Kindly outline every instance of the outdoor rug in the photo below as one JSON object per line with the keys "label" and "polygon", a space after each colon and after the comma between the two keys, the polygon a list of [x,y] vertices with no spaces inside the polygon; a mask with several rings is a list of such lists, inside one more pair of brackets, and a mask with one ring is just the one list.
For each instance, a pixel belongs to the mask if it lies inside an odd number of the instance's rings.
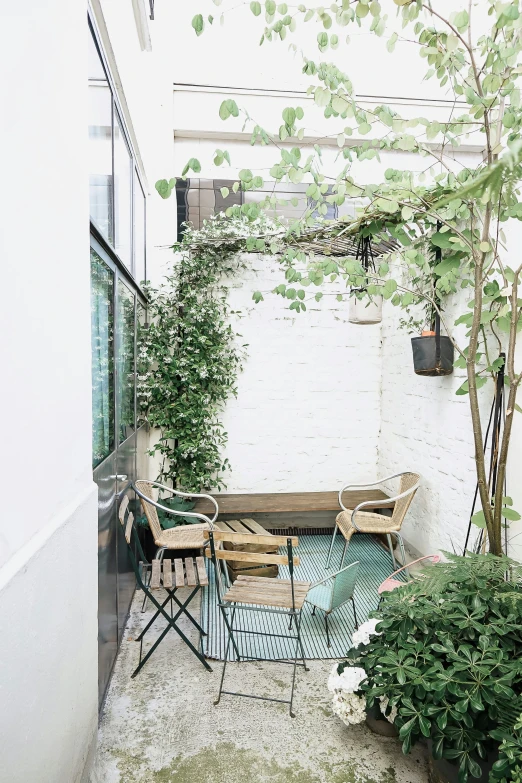
{"label": "outdoor rug", "polygon": [[[359,625],[368,619],[369,613],[377,608],[379,599],[377,591],[378,585],[394,571],[391,556],[372,536],[360,534],[352,537],[345,559],[345,566],[356,561],[360,561],[355,597],[356,611]],[[312,616],[312,607],[306,603],[303,608],[301,630],[305,654],[308,659],[336,659],[344,656],[351,645],[351,637],[355,627],[351,600],[331,613],[329,620],[331,647],[327,646],[324,618],[324,613],[318,609]],[[326,556],[332,539],[330,535],[303,535],[299,537],[299,545],[296,551],[300,558],[301,565],[293,570],[295,580],[316,582],[339,569],[344,540],[341,535],[337,535],[329,570],[325,569]],[[213,568],[209,563],[209,587],[203,590],[201,606],[202,625],[208,636],[202,638],[203,652],[207,658],[223,660],[226,647],[226,633],[221,613],[218,607]],[[234,633],[241,655],[270,659],[293,659],[295,651],[295,641],[286,639]],[[237,610],[234,625],[261,633],[266,632],[284,634],[288,632],[289,615],[281,616],[267,613]],[[288,568],[280,567],[279,574],[280,578],[289,578]],[[233,660],[231,646],[228,660]]]}

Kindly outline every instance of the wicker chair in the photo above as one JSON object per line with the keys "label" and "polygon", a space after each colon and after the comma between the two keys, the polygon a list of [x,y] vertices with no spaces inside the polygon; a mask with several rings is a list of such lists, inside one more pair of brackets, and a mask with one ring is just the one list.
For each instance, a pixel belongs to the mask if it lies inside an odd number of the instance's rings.
{"label": "wicker chair", "polygon": [[[386,534],[394,566],[396,569],[396,564],[391,535],[395,535],[399,542],[403,563],[407,563],[403,540],[399,532],[406,514],[420,483],[420,476],[412,472],[402,472],[368,484],[360,485],[346,485],[339,491],[339,503],[342,511],[338,514],[326,563],[328,568],[338,528],[344,537],[345,541],[340,568],[344,562],[347,547],[353,534],[357,532],[376,534]],[[342,501],[342,495],[348,489],[359,489],[372,487],[395,478],[400,478],[399,495],[380,501],[368,501],[361,503],[353,510],[346,508]],[[371,512],[363,511],[363,507],[371,507],[388,506],[391,501],[394,501],[393,513],[390,517]]]}
{"label": "wicker chair", "polygon": [[[203,532],[214,528],[214,523],[218,515],[218,505],[214,498],[207,494],[186,493],[174,490],[157,482],[145,480],[138,480],[132,486],[139,497],[157,548],[156,558],[162,560],[165,550],[203,549],[206,544]],[[162,489],[174,495],[187,498],[204,498],[210,500],[215,507],[215,511],[212,520],[201,513],[174,510],[162,505],[154,499],[153,492],[154,488]],[[161,527],[158,516],[157,508],[173,516],[190,517],[203,521],[201,523],[187,524],[165,530]]]}

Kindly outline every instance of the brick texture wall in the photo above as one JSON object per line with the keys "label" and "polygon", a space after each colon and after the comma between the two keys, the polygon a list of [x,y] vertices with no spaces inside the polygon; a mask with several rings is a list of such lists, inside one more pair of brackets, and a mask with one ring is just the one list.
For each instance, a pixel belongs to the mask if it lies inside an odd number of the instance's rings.
{"label": "brick texture wall", "polygon": [[[247,345],[248,357],[238,384],[238,397],[229,402],[225,415],[225,427],[229,435],[227,454],[233,468],[226,482],[229,492],[275,492],[337,489],[345,480],[362,481],[375,475],[380,424],[381,326],[359,326],[348,323],[348,302],[336,302],[335,296],[325,296],[322,303],[307,302],[308,312],[296,314],[288,310],[288,303],[269,292],[285,279],[276,261],[251,254],[247,270],[231,283],[230,304],[241,313],[234,318],[234,325]],[[264,293],[265,301],[255,306],[251,295],[257,289]],[[309,289],[311,299],[317,289]]]}

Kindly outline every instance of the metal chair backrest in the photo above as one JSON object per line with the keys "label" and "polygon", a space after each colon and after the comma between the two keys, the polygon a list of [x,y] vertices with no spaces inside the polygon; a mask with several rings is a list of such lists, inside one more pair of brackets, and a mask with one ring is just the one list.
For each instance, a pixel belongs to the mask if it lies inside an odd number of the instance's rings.
{"label": "metal chair backrest", "polygon": [[[219,565],[219,561],[231,561],[249,564],[279,565],[288,566],[292,591],[292,599],[294,595],[294,581],[293,576],[294,568],[300,564],[299,556],[294,556],[293,549],[298,546],[298,538],[294,536],[284,537],[286,536],[235,533],[220,531],[215,529],[204,531],[204,538],[210,542],[210,549],[205,550],[206,556],[211,558],[217,575],[216,583],[219,603],[223,596],[223,590]],[[223,543],[236,544],[251,544],[273,547],[287,547],[287,555],[242,551],[234,551],[222,548]]]}
{"label": "metal chair backrest", "polygon": [[[410,505],[417,491],[417,489],[406,496],[399,499],[395,503],[392,515],[392,519],[393,525],[400,528]],[[420,479],[420,475],[412,472],[406,472],[402,474],[401,473],[400,482],[399,494],[405,493],[419,483]]]}
{"label": "metal chair backrest", "polygon": [[[140,564],[150,568],[150,564],[145,556],[136,528],[135,516],[129,508],[129,498],[127,494],[122,498],[118,511],[118,515],[119,521],[123,529],[125,540],[127,544],[129,557],[132,566],[135,573],[136,580],[140,588],[150,595],[142,577],[142,571]],[[140,565],[138,563],[135,553],[136,551],[139,557]]]}
{"label": "metal chair backrest", "polygon": [[332,594],[332,610],[336,608],[352,598],[354,593],[360,563],[358,561],[343,569],[334,576],[334,582]]}

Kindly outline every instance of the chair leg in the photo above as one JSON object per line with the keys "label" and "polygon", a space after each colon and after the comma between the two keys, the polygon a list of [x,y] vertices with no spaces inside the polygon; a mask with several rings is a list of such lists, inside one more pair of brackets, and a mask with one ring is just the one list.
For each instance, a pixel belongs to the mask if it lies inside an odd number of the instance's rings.
{"label": "chair leg", "polygon": [[329,551],[327,556],[326,565],[325,567],[328,568],[329,566],[330,561],[333,549],[338,527],[336,522],[335,524],[330,546]]}
{"label": "chair leg", "polygon": [[325,623],[327,642],[327,646],[330,647],[331,645],[329,634],[328,619],[328,613],[325,613]]}
{"label": "chair leg", "polygon": [[348,545],[348,541],[349,540],[345,539],[342,556],[341,558],[340,569],[344,568],[343,567],[344,562]]}
{"label": "chair leg", "polygon": [[303,644],[302,642],[301,631],[302,611],[301,609],[297,618],[296,616],[296,629],[300,647],[301,651],[301,655],[304,669],[305,671],[309,671],[309,669],[306,665],[306,659]]}
{"label": "chair leg", "polygon": [[391,535],[388,533],[386,534],[389,548],[393,563],[393,567],[394,571],[397,570],[397,566],[394,551]]}
{"label": "chair leg", "polygon": [[353,597],[353,595],[351,599],[352,602],[354,618],[355,626],[356,631],[358,628],[358,622],[356,612],[355,601]]}
{"label": "chair leg", "polygon": [[[400,550],[401,550],[402,566],[406,566],[406,556],[404,544],[403,539],[400,533],[396,532],[395,534],[399,542]],[[407,567],[406,567],[405,572],[406,576],[410,577]]]}
{"label": "chair leg", "polygon": [[238,661],[240,661],[239,653],[236,646],[235,641],[233,638],[232,631],[236,609],[235,605],[232,612],[232,614],[230,626],[226,617],[226,608],[221,607],[222,612],[228,631],[228,637],[225,651],[223,667],[221,676],[219,689],[217,699],[213,702],[216,706],[219,704],[222,693],[225,674],[231,640],[238,656]]}

